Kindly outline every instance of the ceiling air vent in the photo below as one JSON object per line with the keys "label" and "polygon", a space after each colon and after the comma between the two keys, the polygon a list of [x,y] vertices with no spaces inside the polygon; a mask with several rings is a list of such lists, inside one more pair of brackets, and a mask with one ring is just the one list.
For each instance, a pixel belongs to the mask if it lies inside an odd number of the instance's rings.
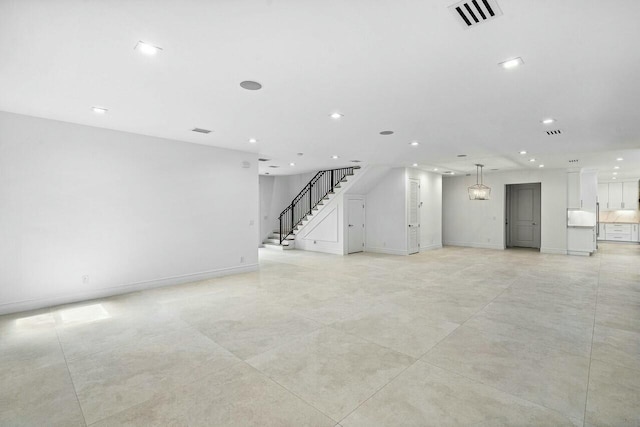
{"label": "ceiling air vent", "polygon": [[270,159],[264,158],[259,158],[258,161],[262,162],[266,162],[270,161]]}
{"label": "ceiling air vent", "polygon": [[464,0],[449,6],[449,9],[460,23],[466,28],[472,27],[502,15],[502,12],[495,0],[472,0],[470,1]]}
{"label": "ceiling air vent", "polygon": [[551,136],[556,135],[560,135],[562,133],[561,130],[557,129],[558,130],[552,130],[546,131],[547,135]]}
{"label": "ceiling air vent", "polygon": [[275,165],[271,165],[268,167],[273,168],[279,168],[279,166]]}
{"label": "ceiling air vent", "polygon": [[213,131],[205,129],[199,128],[195,128],[191,131],[199,133],[208,134],[212,132]]}

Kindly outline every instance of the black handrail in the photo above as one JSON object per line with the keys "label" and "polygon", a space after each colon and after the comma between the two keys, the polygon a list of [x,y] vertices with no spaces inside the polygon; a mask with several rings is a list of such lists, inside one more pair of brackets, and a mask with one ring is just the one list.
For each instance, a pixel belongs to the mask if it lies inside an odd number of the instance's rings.
{"label": "black handrail", "polygon": [[290,205],[285,208],[279,216],[280,228],[279,239],[281,243],[292,234],[299,224],[330,194],[332,194],[339,183],[344,181],[346,177],[354,174],[354,170],[360,168],[360,166],[353,166],[344,168],[325,170],[318,172],[293,199]]}

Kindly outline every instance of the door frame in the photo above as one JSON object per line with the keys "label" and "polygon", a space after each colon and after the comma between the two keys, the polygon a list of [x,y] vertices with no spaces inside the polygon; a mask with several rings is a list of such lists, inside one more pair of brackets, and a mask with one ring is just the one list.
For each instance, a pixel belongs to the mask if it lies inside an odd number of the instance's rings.
{"label": "door frame", "polygon": [[[348,256],[350,254],[349,241],[349,225],[348,227],[349,219],[349,202],[352,200],[358,200],[362,202],[363,206],[363,243],[362,252],[366,252],[366,197],[363,195],[346,195],[345,200],[345,210],[346,214],[344,218],[345,237],[344,242],[345,240],[345,252]],[[356,251],[351,253],[357,253]]]}
{"label": "door frame", "polygon": [[504,249],[508,249],[515,246],[509,246],[511,234],[509,220],[510,222],[511,208],[512,186],[521,185],[540,185],[540,218],[538,230],[540,237],[540,242],[538,250],[541,250],[542,246],[542,229],[544,225],[542,219],[542,201],[543,187],[542,182],[518,182],[514,183],[505,184],[504,198],[503,203],[505,216],[504,217],[504,224],[503,235],[504,239],[503,244]]}

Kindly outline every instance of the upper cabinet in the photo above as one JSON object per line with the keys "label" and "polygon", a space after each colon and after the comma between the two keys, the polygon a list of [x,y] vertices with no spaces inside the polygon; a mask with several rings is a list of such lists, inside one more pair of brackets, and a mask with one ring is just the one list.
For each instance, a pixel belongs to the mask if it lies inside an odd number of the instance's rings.
{"label": "upper cabinet", "polygon": [[597,195],[598,190],[597,185],[597,175],[595,171],[571,171],[567,173],[568,194],[567,192],[567,207],[570,209],[577,209],[595,212]]}
{"label": "upper cabinet", "polygon": [[602,183],[598,184],[598,202],[599,200],[601,210],[638,210],[638,195],[639,193],[638,180],[632,181]]}

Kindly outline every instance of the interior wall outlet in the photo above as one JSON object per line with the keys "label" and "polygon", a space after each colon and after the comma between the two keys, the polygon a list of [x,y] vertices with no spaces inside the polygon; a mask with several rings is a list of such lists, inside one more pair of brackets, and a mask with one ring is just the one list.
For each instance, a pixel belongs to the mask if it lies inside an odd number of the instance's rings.
{"label": "interior wall outlet", "polygon": [[83,275],[82,278],[82,284],[86,285],[89,284],[90,280],[90,279],[89,275]]}

